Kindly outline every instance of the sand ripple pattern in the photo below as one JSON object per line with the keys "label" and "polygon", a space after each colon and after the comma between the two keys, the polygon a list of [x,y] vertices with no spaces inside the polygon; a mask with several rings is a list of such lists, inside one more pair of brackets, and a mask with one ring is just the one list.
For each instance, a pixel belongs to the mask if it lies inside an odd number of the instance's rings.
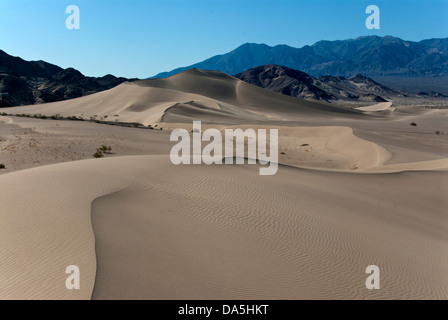
{"label": "sand ripple pattern", "polygon": [[[440,175],[429,172],[382,175],[370,175],[368,184],[365,176],[339,173],[326,173],[283,167],[272,177],[260,177],[255,166],[203,166],[173,167],[151,171],[150,177],[141,176],[138,182],[125,190],[96,199],[92,206],[92,216],[96,241],[98,271],[93,298],[174,299],[243,299],[258,298],[263,299],[338,298],[347,299],[448,298],[448,281],[445,271],[448,265],[447,242],[448,216],[434,201],[440,201],[447,188]],[[365,268],[371,264],[379,265],[381,272],[381,290],[370,291],[365,288]],[[414,185],[417,181],[423,183],[431,181],[438,187],[422,190]],[[159,163],[163,168],[170,165]]]}

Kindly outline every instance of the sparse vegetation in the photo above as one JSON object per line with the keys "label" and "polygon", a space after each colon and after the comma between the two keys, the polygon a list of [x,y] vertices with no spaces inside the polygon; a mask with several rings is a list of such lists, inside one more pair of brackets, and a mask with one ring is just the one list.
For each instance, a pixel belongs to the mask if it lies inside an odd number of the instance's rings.
{"label": "sparse vegetation", "polygon": [[306,143],[299,146],[304,147],[305,147],[310,145]]}
{"label": "sparse vegetation", "polygon": [[[14,114],[0,113],[0,115],[7,116],[9,115],[19,117],[25,117],[39,119],[63,120],[82,121],[88,121],[100,124],[110,124],[129,127],[140,128],[154,129],[163,130],[163,128],[157,128],[157,125],[153,126],[152,125],[144,126],[143,124],[135,122],[131,123],[127,122],[119,122],[118,119],[114,119],[114,121],[109,120],[109,121],[105,120],[109,116],[105,116],[98,120],[98,115],[91,116],[88,120],[81,117],[73,116],[75,115],[65,117],[59,114],[48,115],[36,114]],[[119,115],[114,115],[114,117],[119,117]]]}
{"label": "sparse vegetation", "polygon": [[111,146],[102,145],[101,147],[97,148],[96,152],[93,155],[94,158],[103,158],[104,156],[104,154],[110,154],[112,149]]}
{"label": "sparse vegetation", "polygon": [[6,168],[5,164],[1,163],[0,164],[0,169],[5,169]]}
{"label": "sparse vegetation", "polygon": [[418,125],[414,122],[410,123],[411,126],[416,126]]}
{"label": "sparse vegetation", "polygon": [[282,155],[285,155],[285,152],[281,152]]}
{"label": "sparse vegetation", "polygon": [[93,155],[94,158],[103,158],[104,156],[102,152],[97,150]]}
{"label": "sparse vegetation", "polygon": [[108,154],[110,153],[112,149],[111,146],[102,145],[101,147],[96,150],[99,151],[103,153]]}
{"label": "sparse vegetation", "polygon": [[443,132],[440,132],[438,129],[435,133],[438,135],[443,134]]}

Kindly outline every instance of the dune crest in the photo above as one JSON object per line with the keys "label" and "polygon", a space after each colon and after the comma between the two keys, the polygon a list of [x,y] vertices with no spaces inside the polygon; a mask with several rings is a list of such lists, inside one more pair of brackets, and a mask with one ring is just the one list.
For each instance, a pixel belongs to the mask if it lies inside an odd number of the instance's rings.
{"label": "dune crest", "polygon": [[[94,284],[96,269],[96,261],[94,249],[94,239],[90,217],[91,203],[95,198],[121,190],[133,183],[140,173],[126,165],[117,170],[119,163],[107,161],[101,164],[93,160],[82,161],[46,166],[3,175],[0,182],[2,192],[0,196],[0,252],[2,252],[0,262],[0,299],[90,299]],[[65,270],[68,265],[76,265],[80,268],[81,290],[67,290],[65,286],[66,275]],[[133,158],[127,158],[126,163],[131,164]],[[45,184],[45,191],[41,188]]]}

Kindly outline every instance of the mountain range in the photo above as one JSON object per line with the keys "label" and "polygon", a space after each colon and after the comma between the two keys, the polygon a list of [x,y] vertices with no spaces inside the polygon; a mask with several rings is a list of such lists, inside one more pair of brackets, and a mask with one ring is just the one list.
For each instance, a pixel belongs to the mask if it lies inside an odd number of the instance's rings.
{"label": "mountain range", "polygon": [[[218,70],[228,74],[235,75],[249,69],[264,65],[274,64],[305,72],[315,77],[329,75],[351,77],[360,74],[370,77],[376,80],[382,79],[382,83],[392,84],[399,89],[408,89],[407,84],[418,82],[418,88],[412,87],[416,91],[442,91],[448,87],[448,38],[423,40],[418,42],[403,40],[399,38],[390,36],[381,37],[377,36],[364,36],[354,39],[331,41],[319,41],[311,46],[307,45],[301,48],[296,48],[285,45],[279,45],[272,47],[265,44],[247,43],[226,54],[218,55],[198,63],[167,72],[159,73],[155,77],[167,77],[182,71],[193,68],[212,70]],[[432,78],[430,86],[426,86],[425,79]],[[393,81],[388,81],[389,77],[393,77]],[[447,90],[443,93],[448,94]]]}
{"label": "mountain range", "polygon": [[[226,54],[213,57],[194,65],[159,74],[155,77],[161,78],[168,77],[189,69],[199,69],[220,71],[257,86],[299,98],[330,101],[381,102],[411,95],[419,94],[418,98],[427,97],[445,98],[448,93],[448,39],[431,39],[418,42],[406,41],[393,37],[366,36],[342,41],[320,41],[313,45],[298,49],[284,45],[272,47],[264,44],[245,44]],[[65,69],[45,61],[26,61],[18,57],[14,57],[0,50],[0,107],[16,106],[58,101],[80,97],[112,88],[126,81],[133,81],[138,79],[118,78],[112,75],[100,77],[86,77],[79,71],[72,68]]]}
{"label": "mountain range", "polygon": [[371,79],[362,75],[357,75],[349,78],[330,76],[322,76],[318,78],[313,77],[304,72],[277,65],[266,65],[247,70],[234,76],[248,83],[280,93],[298,98],[307,99],[321,100],[329,102],[334,101],[355,101],[384,102],[394,98],[406,96],[405,93],[391,89],[378,83]]}
{"label": "mountain range", "polygon": [[99,78],[91,77],[87,77],[77,70],[70,68],[64,69],[58,66],[42,61],[26,61],[18,57],[14,57],[0,50],[0,107],[35,104],[39,103],[52,102],[75,98],[112,88],[130,79],[122,78],[118,78],[112,75],[107,75]]}

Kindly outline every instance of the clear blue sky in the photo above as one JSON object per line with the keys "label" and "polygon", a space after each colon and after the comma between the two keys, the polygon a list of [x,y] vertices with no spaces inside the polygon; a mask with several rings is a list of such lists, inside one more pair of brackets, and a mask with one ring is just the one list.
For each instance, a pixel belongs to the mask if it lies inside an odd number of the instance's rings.
{"label": "clear blue sky", "polygon": [[[10,54],[29,60],[43,60],[65,67],[73,67],[90,76],[99,76],[109,73],[119,76],[145,78],[160,72],[195,63],[217,54],[227,53],[245,42],[264,43],[270,45],[285,44],[296,47],[312,44],[320,40],[337,40],[357,37],[363,35],[392,35],[408,40],[418,41],[422,39],[448,37],[448,0],[239,0],[24,0],[0,0],[0,48]],[[369,30],[365,27],[366,7],[372,4],[379,6],[381,13],[381,30]],[[65,28],[66,7],[72,4],[80,8],[81,30],[69,30]]]}

